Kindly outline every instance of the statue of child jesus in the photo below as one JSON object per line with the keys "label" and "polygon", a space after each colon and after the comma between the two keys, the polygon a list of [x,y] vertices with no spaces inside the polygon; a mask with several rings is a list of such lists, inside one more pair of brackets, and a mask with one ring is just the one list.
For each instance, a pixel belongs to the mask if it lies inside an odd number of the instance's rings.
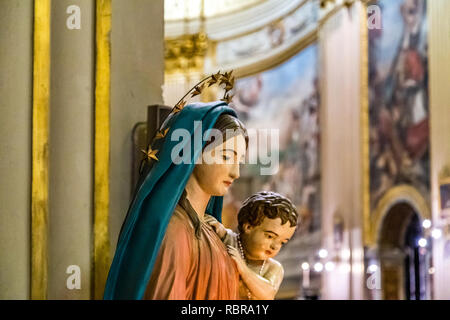
{"label": "statue of child jesus", "polygon": [[284,276],[284,270],[281,264],[272,258],[278,254],[281,247],[288,242],[296,230],[298,215],[294,205],[285,197],[277,193],[268,191],[261,191],[251,196],[245,200],[238,214],[238,235],[229,229],[227,229],[212,216],[205,215],[205,221],[211,226],[226,245],[230,255],[235,262],[240,275],[240,285],[239,294],[241,299],[268,300],[274,299]]}

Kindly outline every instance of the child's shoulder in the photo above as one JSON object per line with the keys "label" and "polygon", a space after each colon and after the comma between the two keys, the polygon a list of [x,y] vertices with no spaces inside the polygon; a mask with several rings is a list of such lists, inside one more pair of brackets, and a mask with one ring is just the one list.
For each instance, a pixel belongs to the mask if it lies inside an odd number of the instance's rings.
{"label": "child's shoulder", "polygon": [[267,267],[267,271],[265,272],[263,277],[270,281],[277,291],[284,277],[284,270],[280,262],[271,258],[270,258],[266,260]]}
{"label": "child's shoulder", "polygon": [[284,270],[282,264],[276,260],[272,258],[270,258],[266,260],[267,268],[267,272],[274,273],[284,273]]}

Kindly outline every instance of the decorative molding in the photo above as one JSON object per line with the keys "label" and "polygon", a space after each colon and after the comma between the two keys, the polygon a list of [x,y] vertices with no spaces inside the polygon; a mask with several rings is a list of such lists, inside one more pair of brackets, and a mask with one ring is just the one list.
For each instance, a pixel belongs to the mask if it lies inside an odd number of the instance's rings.
{"label": "decorative molding", "polygon": [[109,224],[109,195],[110,153],[110,56],[111,52],[110,43],[111,21],[111,0],[96,0],[96,56],[95,101],[95,124],[94,179],[94,270],[94,299],[102,299],[110,264],[110,248],[108,228]]}
{"label": "decorative molding", "polygon": [[[209,38],[215,41],[221,41],[243,36],[254,32],[266,26],[274,21],[281,19],[290,14],[305,3],[312,0],[268,0],[246,10],[241,10],[233,14],[228,14],[218,17],[210,17],[205,20],[205,29]],[[186,29],[191,33],[199,32],[201,23],[200,19],[190,20],[166,21],[165,26],[165,38],[174,38],[186,33]]]}
{"label": "decorative molding", "polygon": [[48,223],[49,201],[48,195],[49,189],[49,154],[48,150],[49,136],[49,114],[50,84],[50,14],[51,0],[34,0],[34,38],[33,61],[33,93],[32,156],[32,185],[31,210],[31,299],[36,300],[47,299],[48,283]]}
{"label": "decorative molding", "polygon": [[[256,0],[246,1],[238,0],[231,4],[232,9],[227,8],[227,10],[219,11],[219,13],[212,14],[205,11],[205,15],[208,19],[213,18],[217,18],[235,14],[252,8],[262,4],[263,3],[270,0]],[[186,8],[178,8],[178,9],[167,7],[165,2],[165,22],[188,21],[194,21],[199,18],[195,11],[192,18],[183,18],[185,17],[177,18],[170,18],[166,16],[166,13],[170,12],[170,10],[179,12]],[[229,3],[225,2],[221,2],[218,4],[212,1],[209,2],[214,4],[213,6],[223,5],[224,6],[229,6]],[[184,4],[189,6],[189,3],[185,0],[181,0]],[[209,3],[204,0],[206,5]],[[240,3],[240,4],[236,6],[236,3]]]}
{"label": "decorative molding", "polygon": [[233,69],[235,74],[236,78],[241,78],[250,76],[273,68],[283,63],[296,54],[316,41],[317,41],[318,37],[317,29],[314,29],[291,45],[286,47],[280,47],[275,49],[269,54],[263,56],[259,56],[256,62],[252,63],[245,61],[239,64],[228,65],[223,67],[224,70],[229,70]]}
{"label": "decorative molding", "polygon": [[270,23],[259,29],[255,30],[251,33],[225,40],[221,40],[217,42],[217,63],[221,66],[235,63],[239,63],[243,60],[256,60],[262,55],[270,53],[277,48],[282,46],[285,47],[291,45],[317,27],[318,11],[318,7],[316,1],[307,1],[289,14],[281,18]]}
{"label": "decorative molding", "polygon": [[177,73],[196,72],[201,72],[204,68],[204,61],[208,51],[210,41],[205,32],[200,32],[200,33],[184,35],[173,39],[165,39],[165,72],[169,74]]}

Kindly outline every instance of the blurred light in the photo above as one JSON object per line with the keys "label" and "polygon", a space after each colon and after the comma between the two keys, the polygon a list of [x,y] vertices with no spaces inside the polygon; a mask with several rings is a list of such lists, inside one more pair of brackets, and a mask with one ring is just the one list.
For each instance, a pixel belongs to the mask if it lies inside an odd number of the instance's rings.
{"label": "blurred light", "polygon": [[434,239],[438,239],[441,238],[442,234],[442,231],[439,229],[433,229],[431,233],[431,234]]}
{"label": "blurred light", "polygon": [[423,248],[427,246],[428,243],[426,239],[424,238],[420,238],[418,241],[418,245]]}
{"label": "blurred light", "polygon": [[320,249],[318,253],[319,257],[323,259],[327,257],[328,255],[328,251],[325,249]]}
{"label": "blurred light", "polygon": [[376,272],[378,270],[378,266],[375,264],[373,264],[369,266],[368,269],[369,272],[372,273]]}
{"label": "blurred light", "polygon": [[319,262],[317,262],[316,264],[315,262],[314,269],[316,272],[322,272],[323,268],[323,264]]}
{"label": "blurred light", "polygon": [[351,271],[351,267],[349,263],[342,263],[340,269],[341,267],[342,272],[346,273],[350,273]]}
{"label": "blurred light", "polygon": [[341,253],[342,258],[345,259],[349,259],[350,257],[350,250],[348,249],[343,249]]}
{"label": "blurred light", "polygon": [[427,229],[431,227],[432,224],[430,220],[428,219],[424,219],[426,220],[423,220],[422,224],[423,228]]}
{"label": "blurred light", "polygon": [[303,262],[305,263],[302,263],[301,268],[302,266],[302,269],[306,271],[307,270],[309,270],[309,266],[310,267],[308,263],[307,262]]}
{"label": "blurred light", "polygon": [[430,267],[428,271],[430,275],[431,274],[434,274],[435,272],[435,268],[434,267]]}
{"label": "blurred light", "polygon": [[335,264],[332,262],[330,261],[325,264],[325,269],[328,271],[333,271],[335,268]]}

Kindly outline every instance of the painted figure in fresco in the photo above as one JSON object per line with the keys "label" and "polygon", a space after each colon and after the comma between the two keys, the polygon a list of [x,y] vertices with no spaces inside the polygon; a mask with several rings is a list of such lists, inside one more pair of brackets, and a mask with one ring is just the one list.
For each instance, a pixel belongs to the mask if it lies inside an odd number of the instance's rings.
{"label": "painted figure in fresco", "polygon": [[296,209],[290,200],[278,193],[267,191],[263,191],[255,194],[246,199],[238,214],[238,225],[239,235],[227,229],[213,217],[208,216],[207,221],[211,225],[228,248],[228,252],[236,263],[240,276],[240,299],[270,300],[274,298],[283,279],[284,270],[281,264],[273,259],[278,253],[282,246],[290,240],[296,229],[298,217]]}
{"label": "painted figure in fresco", "polygon": [[[316,204],[319,191],[320,172],[319,167],[319,148],[320,132],[318,114],[320,102],[318,78],[314,78],[313,83],[314,90],[303,100],[290,110],[290,117],[287,117],[287,123],[280,136],[282,152],[280,154],[281,161],[277,175],[271,176],[269,180],[264,186],[265,189],[271,190],[275,190],[285,195],[295,203],[302,218],[302,224],[301,228],[312,232],[320,227],[320,219],[313,213],[319,209]],[[298,188],[300,192],[294,191]]]}
{"label": "painted figure in fresco", "polygon": [[[374,91],[371,98],[372,102],[371,118],[372,124],[370,131],[371,149],[372,206],[390,187],[403,183],[413,184],[426,195],[428,188],[428,158],[429,136],[427,61],[426,40],[424,34],[425,0],[405,0],[400,7],[400,12],[404,27],[397,53],[385,78],[381,78],[380,73],[373,64],[371,72],[371,81],[374,85]],[[373,34],[372,45],[374,45],[380,34]],[[372,61],[376,61],[377,56],[373,53]]]}
{"label": "painted figure in fresco", "polygon": [[[104,299],[239,299],[239,275],[235,264],[228,254],[226,247],[212,228],[205,221],[205,212],[220,220],[224,195],[234,180],[239,178],[239,163],[245,156],[248,140],[246,129],[233,111],[224,101],[206,104],[198,103],[188,105],[174,111],[164,123],[148,150],[149,161],[143,169],[140,180],[122,228],[113,262],[108,276]],[[204,138],[212,127],[224,133],[222,140],[205,139],[199,144],[193,142],[195,133]],[[178,140],[172,136],[177,129],[183,130],[188,133],[188,139]],[[198,158],[222,159],[223,161],[197,163]],[[188,163],[173,160],[174,156],[188,157]],[[181,143],[183,148],[178,149]]]}

